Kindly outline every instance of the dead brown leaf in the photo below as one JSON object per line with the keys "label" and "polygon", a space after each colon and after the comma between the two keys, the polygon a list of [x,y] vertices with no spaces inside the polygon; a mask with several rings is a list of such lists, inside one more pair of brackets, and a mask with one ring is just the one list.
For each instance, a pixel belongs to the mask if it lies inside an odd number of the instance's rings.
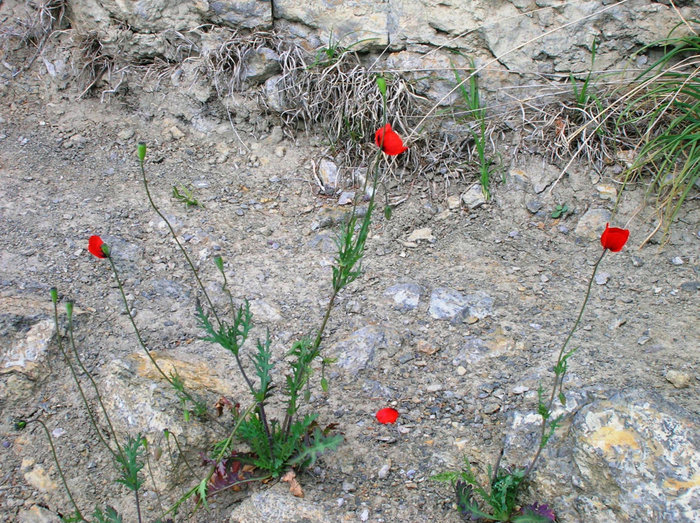
{"label": "dead brown leaf", "polygon": [[290,487],[290,492],[296,497],[303,498],[304,494],[300,484],[299,483],[296,478],[296,474],[292,469],[282,476],[281,480],[289,483]]}

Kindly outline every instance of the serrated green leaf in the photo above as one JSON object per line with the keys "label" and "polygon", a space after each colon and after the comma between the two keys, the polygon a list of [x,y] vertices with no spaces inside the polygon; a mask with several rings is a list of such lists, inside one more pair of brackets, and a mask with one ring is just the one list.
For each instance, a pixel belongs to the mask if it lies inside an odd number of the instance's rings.
{"label": "serrated green leaf", "polygon": [[328,382],[326,378],[322,378],[320,381],[321,389],[322,387],[323,392],[328,392],[329,386],[328,387]]}
{"label": "serrated green leaf", "polygon": [[453,471],[448,471],[436,474],[430,477],[431,480],[442,482],[453,482],[457,481],[460,477],[460,473]]}
{"label": "serrated green leaf", "polygon": [[107,506],[104,512],[100,508],[96,508],[93,514],[93,516],[98,523],[122,523],[122,518],[114,508],[110,506]]}

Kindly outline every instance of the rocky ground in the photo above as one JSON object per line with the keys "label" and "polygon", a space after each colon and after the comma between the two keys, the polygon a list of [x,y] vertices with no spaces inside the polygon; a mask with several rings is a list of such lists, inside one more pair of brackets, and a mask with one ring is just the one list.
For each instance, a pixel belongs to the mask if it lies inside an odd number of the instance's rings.
{"label": "rocky ground", "polygon": [[[506,159],[504,183],[496,179],[492,200],[483,204],[471,183],[461,182],[430,192],[424,179],[393,186],[392,196],[404,200],[389,222],[376,213],[361,278],[341,294],[324,339],[324,354],[338,359],[327,370],[330,388],[325,394],[316,383],[311,401],[323,424],[335,423],[345,442],[299,477],[305,498],[292,497],[286,484],[253,485],[243,492],[223,494],[211,500],[210,511],[176,517],[184,521],[460,521],[449,486],[431,481],[432,474],[459,467],[465,456],[483,472],[505,446],[504,464],[524,464],[533,451],[538,384],[548,384],[559,345],[573,324],[601,247],[598,240],[606,222],[631,229],[630,241],[621,253],[608,253],[598,271],[582,326],[571,343],[577,347],[566,383],[568,416],[546,452],[528,496],[553,506],[562,521],[697,521],[700,517],[700,456],[698,449],[700,208],[696,199],[686,203],[666,245],[638,246],[656,226],[652,207],[641,208],[643,190],[628,190],[613,218],[614,179],[578,164],[549,192],[561,169],[535,153]],[[89,515],[96,504],[116,506],[127,521],[136,521],[131,495],[113,482],[114,468],[95,435],[55,342],[49,288],[56,286],[62,299],[76,302],[75,335],[81,355],[100,386],[116,426],[122,434],[142,432],[151,439],[155,482],[147,481],[141,507],[151,522],[193,482],[176,450],[165,447],[163,428],[178,434],[183,453],[196,468],[205,445],[221,435],[217,428],[184,422],[173,395],[153,371],[138,346],[109,267],[86,251],[88,236],[98,233],[110,245],[137,323],[163,366],[176,366],[191,387],[215,401],[220,394],[246,405],[243,384],[229,355],[202,340],[195,321],[195,285],[164,224],[147,204],[134,150],[139,139],[149,144],[146,166],[154,198],[168,216],[219,306],[225,304],[213,258],[222,255],[235,300],[250,299],[259,336],[268,328],[279,359],[294,340],[318,327],[329,296],[336,224],[350,207],[320,193],[313,174],[326,149],[310,138],[284,139],[271,118],[266,133],[233,132],[228,121],[205,133],[167,118],[167,96],[148,110],[117,101],[106,104],[47,91],[40,82],[25,80],[4,86],[0,115],[0,340],[0,513],[6,521],[52,521],[72,511],[42,431],[36,424],[19,433],[12,426],[17,418],[41,418],[53,433],[58,456],[79,506]],[[170,196],[174,184],[190,187],[202,206],[188,208]],[[378,425],[373,414],[388,405],[401,412],[397,425]],[[565,203],[572,212],[557,220],[550,216],[556,205]]]}

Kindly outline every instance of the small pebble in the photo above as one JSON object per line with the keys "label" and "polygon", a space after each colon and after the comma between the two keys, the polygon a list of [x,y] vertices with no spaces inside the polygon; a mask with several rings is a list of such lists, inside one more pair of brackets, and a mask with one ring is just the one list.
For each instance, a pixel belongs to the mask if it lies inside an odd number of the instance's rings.
{"label": "small pebble", "polygon": [[134,136],[135,132],[132,128],[128,128],[119,132],[117,136],[120,140],[125,141],[130,139]]}
{"label": "small pebble", "polygon": [[677,257],[672,258],[671,263],[674,265],[679,266],[684,264],[683,259],[679,256],[675,256]]}
{"label": "small pebble", "polygon": [[464,367],[460,365],[461,366],[458,366],[456,370],[458,375],[460,376],[464,376],[467,372],[467,369]]}
{"label": "small pebble", "polygon": [[360,516],[361,521],[366,522],[369,518],[369,513],[368,509],[365,508],[361,513]]}
{"label": "small pebble", "polygon": [[700,281],[692,281],[690,282],[686,282],[682,284],[681,285],[681,289],[687,292],[692,292],[700,290]]}
{"label": "small pebble", "polygon": [[383,465],[378,472],[378,478],[381,479],[386,479],[390,471],[391,467],[391,463],[389,462]]}
{"label": "small pebble", "polygon": [[357,489],[356,488],[354,484],[348,481],[344,481],[342,485],[342,490],[345,492],[353,492]]}
{"label": "small pebble", "polygon": [[672,384],[675,388],[680,389],[687,388],[690,384],[691,380],[691,376],[687,373],[675,370],[670,370],[666,373],[665,377],[668,382]]}
{"label": "small pebble", "polygon": [[405,354],[399,358],[399,362],[402,364],[406,363],[416,358],[414,354]]}
{"label": "small pebble", "polygon": [[487,403],[483,410],[484,414],[493,414],[499,411],[501,407],[500,406],[497,402],[489,402],[491,403]]}
{"label": "small pebble", "polygon": [[526,207],[532,214],[536,214],[542,207],[542,203],[538,200],[531,200],[527,202]]}
{"label": "small pebble", "polygon": [[599,285],[605,285],[608,281],[610,276],[609,273],[604,272],[596,274],[595,279],[596,283]]}
{"label": "small pebble", "polygon": [[338,200],[338,205],[345,205],[350,204],[353,202],[355,194],[354,191],[343,191],[340,195],[340,196]]}

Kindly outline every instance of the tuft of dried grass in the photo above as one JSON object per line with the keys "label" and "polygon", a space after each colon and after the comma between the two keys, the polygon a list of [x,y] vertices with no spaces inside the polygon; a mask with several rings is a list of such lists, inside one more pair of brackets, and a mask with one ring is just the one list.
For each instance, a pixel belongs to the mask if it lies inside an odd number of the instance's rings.
{"label": "tuft of dried grass", "polygon": [[96,96],[98,92],[102,102],[111,95],[117,94],[124,87],[134,66],[114,56],[106,51],[96,32],[87,33],[73,33],[73,43],[77,58],[77,81],[81,91],[78,98]]}
{"label": "tuft of dried grass", "polygon": [[[37,2],[31,1],[26,1],[26,11],[24,15],[16,18],[11,22],[0,27],[0,54],[3,64],[9,70],[13,78],[30,68],[43,49],[46,42],[54,30],[62,26],[66,9],[67,0],[41,0]],[[28,59],[17,58],[17,51],[28,47],[34,47],[35,51]],[[11,64],[10,61],[16,59],[22,61],[21,65]]]}

